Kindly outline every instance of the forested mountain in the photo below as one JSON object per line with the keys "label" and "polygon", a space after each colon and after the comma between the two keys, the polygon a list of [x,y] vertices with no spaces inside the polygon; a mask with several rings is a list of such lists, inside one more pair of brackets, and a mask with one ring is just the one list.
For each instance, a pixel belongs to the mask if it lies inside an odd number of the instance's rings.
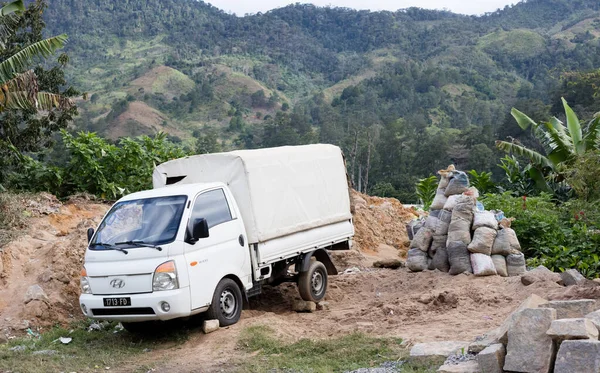
{"label": "forested mountain", "polygon": [[[78,129],[93,130],[112,138],[163,131],[201,152],[316,142],[334,143],[344,148],[353,182],[361,190],[397,196],[407,202],[413,202],[414,181],[454,162],[461,168],[493,171],[499,158],[493,140],[514,137],[529,145],[529,134],[519,130],[508,113],[513,105],[537,119],[545,119],[568,91],[564,73],[600,68],[600,3],[593,0],[531,0],[479,17],[412,8],[393,12],[372,12],[298,4],[255,15],[236,17],[196,0],[51,0],[45,15],[48,34],[68,33],[70,40],[68,48],[70,82],[80,90],[89,92],[89,101],[79,103],[81,116],[74,122]],[[584,105],[585,97],[573,98],[572,106]]]}

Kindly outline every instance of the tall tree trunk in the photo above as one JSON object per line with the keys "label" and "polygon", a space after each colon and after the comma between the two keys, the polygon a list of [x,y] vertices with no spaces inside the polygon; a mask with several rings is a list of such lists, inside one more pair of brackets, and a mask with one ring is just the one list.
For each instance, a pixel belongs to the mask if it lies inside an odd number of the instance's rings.
{"label": "tall tree trunk", "polygon": [[368,143],[367,162],[365,176],[364,188],[365,192],[363,193],[367,194],[368,188],[369,179],[370,163],[371,155],[372,141],[372,137],[370,133],[368,133]]}

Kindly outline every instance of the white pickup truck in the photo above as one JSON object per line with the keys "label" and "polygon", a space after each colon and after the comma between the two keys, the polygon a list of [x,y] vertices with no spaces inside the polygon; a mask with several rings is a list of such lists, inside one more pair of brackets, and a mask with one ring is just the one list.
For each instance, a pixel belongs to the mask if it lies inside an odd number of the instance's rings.
{"label": "white pickup truck", "polygon": [[117,201],[107,213],[96,231],[88,229],[88,246],[82,271],[80,305],[83,313],[89,318],[121,321],[126,329],[137,332],[146,328],[145,321],[165,320],[207,312],[209,318],[219,320],[221,326],[231,325],[239,320],[244,301],[251,296],[260,294],[262,285],[274,285],[290,281],[297,282],[301,298],[310,301],[319,301],[325,296],[329,275],[338,274],[326,249],[350,249],[354,232],[345,167],[341,150],[334,146],[321,144],[192,156],[167,162],[156,167],[153,176],[154,189],[131,194]]}

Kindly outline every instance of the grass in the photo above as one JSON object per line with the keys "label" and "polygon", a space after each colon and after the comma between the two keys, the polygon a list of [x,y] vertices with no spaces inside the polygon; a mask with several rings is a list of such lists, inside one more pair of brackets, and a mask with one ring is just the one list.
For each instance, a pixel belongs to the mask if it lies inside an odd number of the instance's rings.
{"label": "grass", "polygon": [[[407,351],[401,344],[402,340],[398,338],[378,338],[359,333],[355,333],[337,338],[322,340],[313,340],[304,338],[294,343],[287,343],[278,339],[273,336],[274,331],[270,328],[265,326],[253,326],[247,328],[243,331],[238,343],[241,349],[253,354],[242,365],[240,371],[249,372],[281,371],[286,372],[343,372],[368,367],[376,367],[385,362],[396,361],[403,361],[407,355]],[[408,364],[402,364],[402,372],[413,373],[435,372],[438,367],[418,366],[412,366]]]}
{"label": "grass", "polygon": [[[105,368],[126,368],[131,371],[148,371],[152,367],[132,365],[130,361],[152,350],[165,349],[182,344],[187,340],[188,332],[180,327],[155,333],[151,336],[146,335],[140,336],[134,335],[118,328],[116,323],[105,323],[106,327],[102,330],[87,331],[90,323],[82,321],[73,325],[69,328],[55,327],[39,336],[30,335],[26,337],[14,339],[7,344],[0,345],[0,372],[28,373],[55,372],[87,372],[110,371]],[[63,344],[57,339],[61,337],[69,337],[73,340],[68,344]],[[10,351],[16,346],[23,351]]]}

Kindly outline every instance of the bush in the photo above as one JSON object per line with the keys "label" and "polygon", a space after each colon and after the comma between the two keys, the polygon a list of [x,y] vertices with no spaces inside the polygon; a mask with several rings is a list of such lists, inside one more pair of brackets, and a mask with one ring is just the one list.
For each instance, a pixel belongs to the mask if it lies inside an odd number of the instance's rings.
{"label": "bush", "polygon": [[506,217],[514,217],[515,221],[511,225],[517,234],[523,251],[526,257],[536,257],[547,251],[557,243],[564,241],[564,236],[557,211],[557,207],[551,200],[551,195],[543,193],[537,197],[513,197],[509,191],[502,194],[488,194],[479,199],[487,210],[502,210]]}
{"label": "bush", "polygon": [[554,271],[562,271],[572,268],[579,270],[585,277],[594,278],[600,276],[600,202],[591,203],[581,200],[573,200],[557,205],[551,202],[551,195],[542,193],[539,197],[512,197],[509,191],[503,194],[487,195],[481,198],[487,210],[498,209],[503,211],[507,217],[512,217],[516,218],[512,225],[516,232],[529,264],[535,266],[542,264]]}

